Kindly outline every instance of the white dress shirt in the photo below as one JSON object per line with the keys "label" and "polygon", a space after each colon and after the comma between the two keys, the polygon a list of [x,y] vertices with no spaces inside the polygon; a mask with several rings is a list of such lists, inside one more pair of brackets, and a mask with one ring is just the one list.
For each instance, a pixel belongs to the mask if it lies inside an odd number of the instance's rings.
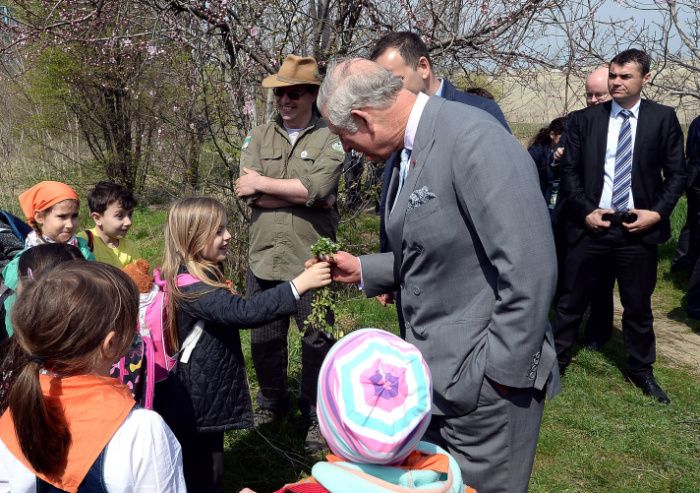
{"label": "white dress shirt", "polygon": [[[617,150],[617,144],[622,123],[624,119],[619,113],[624,109],[617,103],[613,99],[609,120],[605,158],[604,171],[604,179],[603,188],[599,204],[599,208],[612,208],[612,203],[613,187],[615,171],[615,161]],[[632,159],[634,159],[634,152],[635,138],[641,99],[629,110],[633,115],[629,118],[633,150]],[[630,186],[628,205],[629,210],[634,208],[634,203],[632,191],[632,186]]]}

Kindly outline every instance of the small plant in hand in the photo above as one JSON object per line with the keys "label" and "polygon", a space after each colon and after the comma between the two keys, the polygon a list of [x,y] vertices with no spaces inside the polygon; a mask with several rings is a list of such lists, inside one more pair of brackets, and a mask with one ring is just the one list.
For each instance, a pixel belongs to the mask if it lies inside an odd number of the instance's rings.
{"label": "small plant in hand", "polygon": [[[313,325],[326,332],[337,340],[343,337],[344,333],[341,329],[331,326],[327,320],[327,315],[329,311],[336,312],[336,302],[330,287],[325,287],[315,291],[311,312],[305,321],[305,325]],[[320,237],[311,247],[311,252],[318,260],[322,260],[324,256],[328,256],[338,252],[342,246],[326,237]]]}

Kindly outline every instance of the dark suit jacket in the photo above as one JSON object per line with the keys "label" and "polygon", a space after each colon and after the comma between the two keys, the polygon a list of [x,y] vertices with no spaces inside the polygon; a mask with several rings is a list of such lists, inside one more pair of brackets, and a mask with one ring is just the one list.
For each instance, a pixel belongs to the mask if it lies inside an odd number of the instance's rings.
{"label": "dark suit jacket", "polygon": [[[483,110],[495,117],[510,133],[510,129],[501,109],[495,101],[458,90],[444,77],[443,82],[442,97],[449,101],[454,101],[469,105]],[[393,167],[399,166],[400,160],[400,153],[397,152],[391,155],[385,163],[382,178],[382,184],[380,196],[379,210],[380,218],[380,251],[384,252],[388,251],[386,231],[384,221],[384,212],[387,206],[386,201],[388,187],[392,172]]]}
{"label": "dark suit jacket", "polygon": [[[635,208],[657,211],[662,220],[653,227],[641,234],[644,241],[650,244],[661,244],[670,238],[670,215],[686,184],[686,167],[683,152],[683,134],[674,109],[648,100],[642,100],[636,130],[632,169],[632,191]],[[567,197],[567,240],[572,243],[578,239],[585,229],[585,217],[597,208],[602,194],[604,177],[604,167],[609,119],[612,103],[608,102],[573,113],[569,119],[565,152],[562,164],[562,187]]]}

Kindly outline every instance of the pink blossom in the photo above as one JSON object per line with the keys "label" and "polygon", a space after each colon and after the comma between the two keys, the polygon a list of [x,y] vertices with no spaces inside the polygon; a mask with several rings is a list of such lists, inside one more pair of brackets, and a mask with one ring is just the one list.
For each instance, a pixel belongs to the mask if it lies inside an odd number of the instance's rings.
{"label": "pink blossom", "polygon": [[251,100],[246,100],[244,104],[243,111],[243,112],[246,116],[250,116],[253,115],[254,111],[254,102]]}

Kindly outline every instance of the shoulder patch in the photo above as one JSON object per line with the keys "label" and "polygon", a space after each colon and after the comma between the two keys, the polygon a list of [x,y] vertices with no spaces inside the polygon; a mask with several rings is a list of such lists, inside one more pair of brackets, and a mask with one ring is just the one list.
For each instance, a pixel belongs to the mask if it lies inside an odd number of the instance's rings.
{"label": "shoulder patch", "polygon": [[332,144],[332,149],[338,152],[343,153],[344,153],[344,151],[341,143],[339,142],[341,141],[337,141]]}
{"label": "shoulder patch", "polygon": [[251,140],[251,136],[249,135],[247,136],[246,136],[242,144],[242,149],[246,149],[248,147]]}

